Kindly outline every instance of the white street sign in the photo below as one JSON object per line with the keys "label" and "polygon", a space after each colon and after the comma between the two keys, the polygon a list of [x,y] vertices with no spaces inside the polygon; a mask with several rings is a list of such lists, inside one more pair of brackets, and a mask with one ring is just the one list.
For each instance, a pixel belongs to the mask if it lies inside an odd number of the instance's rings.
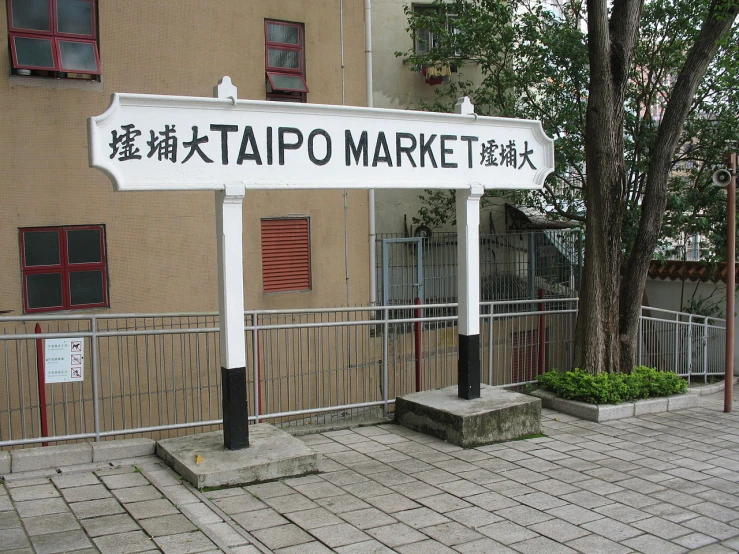
{"label": "white street sign", "polygon": [[243,183],[247,189],[425,188],[466,189],[472,186],[500,189],[540,189],[554,166],[553,140],[544,134],[539,121],[484,117],[473,114],[445,114],[415,111],[241,100],[234,98],[208,98],[115,93],[106,113],[89,119],[89,143],[90,165],[107,173],[118,190],[191,190],[224,189],[226,183]]}
{"label": "white street sign", "polygon": [[84,338],[64,338],[60,339],[45,339],[45,383],[80,382],[84,381]]}

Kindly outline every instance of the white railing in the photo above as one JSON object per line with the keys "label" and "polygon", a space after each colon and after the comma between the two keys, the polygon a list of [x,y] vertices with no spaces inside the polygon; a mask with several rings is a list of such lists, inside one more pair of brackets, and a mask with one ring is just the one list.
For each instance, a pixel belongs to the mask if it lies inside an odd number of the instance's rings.
{"label": "white railing", "polygon": [[[85,315],[0,317],[0,447],[73,440],[98,440],[119,435],[147,435],[155,438],[217,429],[221,422],[220,360],[217,313]],[[388,417],[397,396],[457,384],[457,304],[436,304],[365,308],[315,309],[283,311],[249,311],[245,313],[249,412],[251,421],[269,421],[285,427]],[[546,369],[572,367],[574,326],[578,299],[543,299],[481,303],[480,357],[482,382],[494,386],[513,386],[535,381],[537,374]],[[639,363],[674,371],[684,376],[723,374],[723,328],[718,320],[646,308],[640,323]],[[46,338],[81,337],[85,343],[86,376],[82,382],[46,384],[45,416],[40,406],[37,350]],[[43,420],[49,422],[46,436],[41,432]],[[33,332],[38,323],[41,333]]]}

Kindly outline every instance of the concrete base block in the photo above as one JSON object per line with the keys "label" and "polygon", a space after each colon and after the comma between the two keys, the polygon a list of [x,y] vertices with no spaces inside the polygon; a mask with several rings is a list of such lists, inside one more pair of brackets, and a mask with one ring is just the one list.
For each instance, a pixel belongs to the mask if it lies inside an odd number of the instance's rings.
{"label": "concrete base block", "polygon": [[555,397],[551,402],[552,409],[559,412],[568,414],[582,419],[598,422],[598,406],[582,402]]}
{"label": "concrete base block", "polygon": [[395,421],[402,426],[443,439],[453,444],[467,448],[513,439],[541,432],[541,401],[537,398],[482,385],[480,399],[465,400],[458,397],[457,387],[453,386],[437,390],[416,393],[397,398],[395,406]]}
{"label": "concrete base block", "polygon": [[11,457],[10,452],[6,451],[0,451],[0,475],[5,475],[11,473]]}
{"label": "concrete base block", "polygon": [[667,397],[668,403],[668,411],[671,411],[689,408],[698,407],[698,395],[684,394],[680,395],[675,395]]}
{"label": "concrete base block", "polygon": [[11,451],[11,466],[13,473],[30,471],[91,463],[92,459],[92,446],[88,444],[74,444],[15,450]]}
{"label": "concrete base block", "polygon": [[249,427],[250,447],[238,450],[227,450],[224,446],[223,431],[218,431],[158,441],[156,451],[157,455],[185,479],[198,489],[215,487],[240,485],[317,472],[321,454],[312,450],[301,441],[269,424],[257,424]]}
{"label": "concrete base block", "polygon": [[132,439],[106,441],[92,444],[93,456],[93,461],[96,462],[110,461],[151,455],[155,454],[156,445],[156,441],[146,438],[136,438]]}
{"label": "concrete base block", "polygon": [[654,413],[659,413],[667,411],[668,407],[668,399],[660,397],[661,398],[654,398],[639,400],[634,403],[634,415],[637,416]]}

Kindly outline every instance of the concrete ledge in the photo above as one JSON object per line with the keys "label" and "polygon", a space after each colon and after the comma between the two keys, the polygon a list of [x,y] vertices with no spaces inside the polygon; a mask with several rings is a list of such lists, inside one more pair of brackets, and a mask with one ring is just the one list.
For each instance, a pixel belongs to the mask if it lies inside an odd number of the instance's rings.
{"label": "concrete ledge", "polygon": [[9,451],[0,451],[0,475],[5,475],[11,473],[11,456]]}
{"label": "concrete ledge", "polygon": [[472,400],[459,399],[456,385],[438,390],[420,392],[396,398],[395,407],[395,419],[397,423],[408,428],[440,438],[453,444],[467,448],[513,439],[541,432],[541,401],[526,395],[482,385],[480,398]]}
{"label": "concrete ledge", "polygon": [[543,407],[593,422],[601,422],[637,416],[647,414],[664,412],[696,407],[698,403],[698,394],[680,394],[667,397],[653,398],[631,402],[626,402],[616,405],[606,405],[590,404],[561,398],[550,391],[542,390],[535,390],[529,394],[541,399]]}
{"label": "concrete ledge", "polygon": [[225,449],[222,431],[213,432],[161,440],[157,443],[156,454],[185,479],[198,489],[215,487],[240,485],[317,472],[321,454],[310,449],[304,442],[269,424],[263,423],[249,426],[249,448],[232,451]]}
{"label": "concrete ledge", "polygon": [[13,473],[55,468],[66,466],[92,463],[92,446],[88,444],[74,444],[15,450],[11,450],[11,469]]}
{"label": "concrete ledge", "polygon": [[133,439],[117,440],[92,443],[92,462],[100,462],[111,461],[129,458],[154,455],[156,447],[156,441],[146,438],[135,438]]}
{"label": "concrete ledge", "polygon": [[[691,387],[687,390],[690,394],[699,395],[705,395],[717,393],[723,391],[725,388],[725,384],[723,380],[721,382],[709,385],[699,386],[695,387]],[[739,381],[739,377],[734,377],[732,381],[735,386]]]}
{"label": "concrete ledge", "polygon": [[654,398],[639,400],[634,403],[634,415],[637,416],[646,414],[657,413],[668,411],[668,399],[663,397],[658,398]]}

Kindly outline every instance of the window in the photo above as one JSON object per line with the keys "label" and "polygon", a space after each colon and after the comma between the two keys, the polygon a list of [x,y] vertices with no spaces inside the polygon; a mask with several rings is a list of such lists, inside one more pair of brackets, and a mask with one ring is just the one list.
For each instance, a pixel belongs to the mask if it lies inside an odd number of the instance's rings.
{"label": "window", "polygon": [[306,291],[311,289],[310,246],[309,218],[287,218],[285,219],[262,219],[261,225],[262,265],[263,287],[264,292]]}
{"label": "window", "polygon": [[20,242],[24,303],[25,313],[88,308],[108,306],[104,226],[100,225],[53,227],[20,229]]}
{"label": "window", "polygon": [[306,102],[306,95],[309,91],[305,77],[305,65],[303,48],[304,40],[303,28],[300,24],[266,20],[265,25],[265,59],[267,90],[267,99],[274,100],[300,102]]}
{"label": "window", "polygon": [[[414,37],[414,50],[417,55],[425,55],[429,53],[430,49],[438,45],[438,39],[431,28],[425,28],[421,27],[416,29]],[[414,15],[430,20],[437,21],[440,15],[440,7],[435,5],[414,5],[413,8]],[[455,14],[446,13],[444,20],[448,31],[453,36],[458,34],[458,30],[455,25]],[[459,57],[459,52],[454,52],[455,57]]]}
{"label": "window", "polygon": [[97,26],[95,8],[95,0],[8,0],[8,14],[9,36],[13,68],[16,74],[34,74],[42,76],[73,78],[93,78],[100,74],[100,62],[97,41]]}

